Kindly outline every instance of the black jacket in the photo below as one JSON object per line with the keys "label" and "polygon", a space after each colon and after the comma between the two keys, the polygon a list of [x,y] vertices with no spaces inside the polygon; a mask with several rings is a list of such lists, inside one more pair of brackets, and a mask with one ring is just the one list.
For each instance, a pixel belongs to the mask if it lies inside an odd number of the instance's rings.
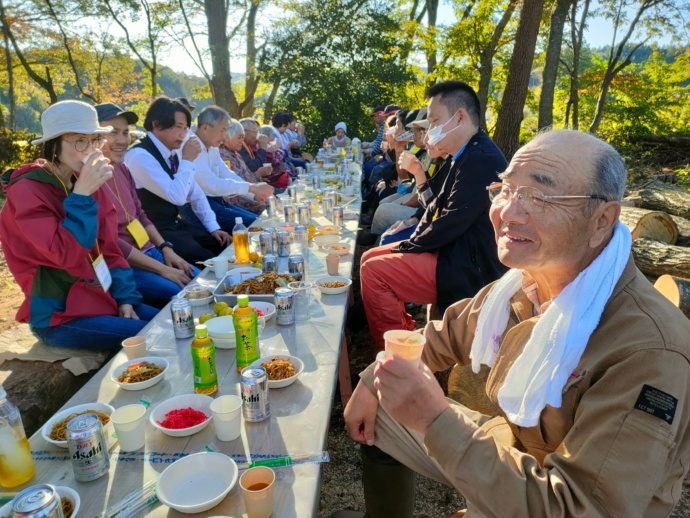
{"label": "black jacket", "polygon": [[[489,216],[490,203],[486,189],[488,185],[499,180],[497,175],[507,169],[507,162],[501,151],[482,130],[471,138],[461,156],[453,163],[440,191],[427,208],[415,232],[409,240],[401,242],[396,251],[407,253],[418,253],[429,252],[438,254],[436,273],[437,301],[441,312],[458,300],[472,297],[484,286],[500,277],[508,269],[498,261],[493,228]],[[430,188],[428,182],[422,189]]]}

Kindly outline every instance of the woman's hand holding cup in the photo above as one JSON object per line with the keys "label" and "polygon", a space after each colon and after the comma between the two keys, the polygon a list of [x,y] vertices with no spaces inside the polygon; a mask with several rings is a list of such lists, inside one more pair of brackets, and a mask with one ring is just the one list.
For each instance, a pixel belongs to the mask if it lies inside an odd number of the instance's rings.
{"label": "woman's hand holding cup", "polygon": [[104,156],[100,150],[92,153],[83,159],[84,164],[81,169],[79,176],[74,186],[74,193],[88,196],[92,194],[102,186],[113,174],[113,167],[110,163],[110,160]]}

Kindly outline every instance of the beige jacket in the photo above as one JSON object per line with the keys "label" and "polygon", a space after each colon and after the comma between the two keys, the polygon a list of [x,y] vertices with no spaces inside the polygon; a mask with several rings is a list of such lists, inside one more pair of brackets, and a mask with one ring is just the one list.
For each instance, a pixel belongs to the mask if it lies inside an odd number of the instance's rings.
{"label": "beige jacket", "polygon": [[[468,516],[525,517],[577,516],[654,517],[667,516],[680,498],[682,485],[690,464],[690,320],[663,298],[636,267],[631,257],[573,375],[564,388],[562,408],[545,407],[537,427],[522,428],[507,422],[498,407],[497,394],[513,361],[519,355],[538,317],[532,317],[532,304],[521,291],[512,301],[511,318],[493,367],[486,378],[486,394],[496,408],[499,416],[472,421],[457,406],[443,412],[426,432],[424,444],[468,503]],[[432,371],[441,371],[455,364],[467,365],[479,311],[492,285],[488,285],[474,298],[461,301],[448,308],[442,322],[430,322],[425,331],[427,339],[423,359]],[[372,388],[373,368],[363,371],[362,380]],[[460,402],[472,409],[472,401]]]}

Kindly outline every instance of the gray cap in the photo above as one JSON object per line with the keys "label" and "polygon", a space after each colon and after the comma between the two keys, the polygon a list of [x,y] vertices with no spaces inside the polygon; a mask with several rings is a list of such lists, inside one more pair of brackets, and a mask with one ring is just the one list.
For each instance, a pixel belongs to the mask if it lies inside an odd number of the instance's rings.
{"label": "gray cap", "polygon": [[98,116],[99,122],[111,120],[119,116],[124,117],[130,125],[138,123],[139,117],[133,112],[124,110],[119,106],[113,103],[103,103],[95,106]]}

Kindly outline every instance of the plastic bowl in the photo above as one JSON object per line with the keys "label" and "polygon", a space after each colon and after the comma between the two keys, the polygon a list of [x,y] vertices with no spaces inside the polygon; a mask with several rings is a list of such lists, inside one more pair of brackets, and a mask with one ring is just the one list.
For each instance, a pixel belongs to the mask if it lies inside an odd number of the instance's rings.
{"label": "plastic bowl", "polygon": [[[347,291],[352,283],[351,279],[341,276],[326,276],[316,280],[315,283],[319,290],[324,294],[341,294]],[[334,282],[339,281],[345,283],[345,286],[334,288],[329,288],[322,285],[325,283]]]}
{"label": "plastic bowl", "polygon": [[[124,390],[132,391],[136,391],[145,389],[155,385],[163,379],[165,373],[169,366],[169,362],[165,359],[160,357],[141,357],[126,362],[118,366],[110,373],[110,380]],[[138,363],[143,361],[153,363],[163,368],[162,372],[156,376],[141,382],[133,383],[123,383],[116,380],[127,370],[130,365]]]}
{"label": "plastic bowl", "polygon": [[[74,406],[58,412],[45,423],[41,430],[42,437],[48,442],[63,448],[67,449],[67,441],[58,441],[50,438],[49,436],[54,424],[72,414],[76,414],[90,410],[98,411],[111,416],[115,409],[111,405],[95,402]],[[114,433],[114,427],[111,421],[103,427],[106,440]]]}
{"label": "plastic bowl", "polygon": [[202,452],[189,455],[178,460],[166,468],[161,474],[157,484],[157,496],[162,503],[180,512],[188,514],[203,512],[212,508],[221,502],[235,485],[238,478],[238,469],[236,463],[229,457],[221,453],[211,452]]}
{"label": "plastic bowl", "polygon": [[219,338],[234,338],[235,332],[232,316],[226,315],[228,316],[223,316],[215,317],[205,322],[207,327],[209,336]]}
{"label": "plastic bowl", "polygon": [[335,253],[341,256],[349,254],[352,246],[348,243],[344,242],[338,242],[334,243],[323,245],[322,249],[328,253]]}
{"label": "plastic bowl", "polygon": [[279,354],[274,354],[272,355],[263,356],[251,364],[251,366],[261,366],[262,363],[269,361],[275,358],[286,358],[290,360],[296,372],[294,376],[280,380],[268,380],[269,389],[275,389],[287,387],[296,381],[304,369],[304,363],[298,358],[294,356]]}
{"label": "plastic bowl", "polygon": [[317,246],[321,247],[328,244],[336,243],[340,241],[340,236],[333,234],[326,235],[314,236],[312,240]]}
{"label": "plastic bowl", "polygon": [[[208,305],[213,299],[212,289],[205,286],[195,285],[193,286],[188,286],[179,293],[178,296],[188,299],[192,306],[201,306]],[[208,296],[202,296],[206,291]]]}
{"label": "plastic bowl", "polygon": [[[276,312],[275,305],[269,302],[259,301],[252,301],[250,300],[248,305],[257,310],[261,311],[266,323],[270,320]],[[235,305],[233,309],[234,311],[238,309],[239,305]]]}
{"label": "plastic bowl", "polygon": [[[204,429],[211,420],[212,416],[210,405],[213,400],[210,396],[199,394],[183,394],[166,400],[157,405],[150,414],[150,421],[153,426],[167,435],[174,437],[184,437],[192,435]],[[191,427],[180,429],[173,429],[165,428],[158,423],[158,421],[163,421],[166,414],[175,409],[190,408],[206,413],[207,419],[201,423]]]}

